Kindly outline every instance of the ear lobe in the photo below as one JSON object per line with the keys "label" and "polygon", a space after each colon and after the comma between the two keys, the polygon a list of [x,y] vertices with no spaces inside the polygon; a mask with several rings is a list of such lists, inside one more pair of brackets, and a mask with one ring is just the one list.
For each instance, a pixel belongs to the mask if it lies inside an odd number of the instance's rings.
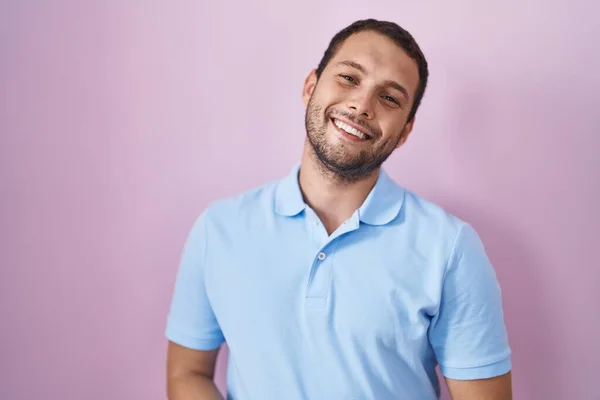
{"label": "ear lobe", "polygon": [[305,105],[306,106],[315,88],[317,80],[316,74],[316,70],[314,68],[308,75],[305,79],[302,94],[303,101]]}

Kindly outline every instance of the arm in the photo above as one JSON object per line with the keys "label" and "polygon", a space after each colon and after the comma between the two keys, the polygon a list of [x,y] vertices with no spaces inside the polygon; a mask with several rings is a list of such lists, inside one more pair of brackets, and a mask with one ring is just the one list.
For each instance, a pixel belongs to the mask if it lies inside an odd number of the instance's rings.
{"label": "arm", "polygon": [[494,270],[486,254],[483,244],[475,230],[468,224],[462,227],[457,235],[454,247],[449,257],[444,277],[440,307],[430,326],[429,337],[450,393],[453,400],[512,400],[512,394],[510,349],[503,314],[501,292]]}
{"label": "arm", "polygon": [[179,345],[173,342],[169,342],[167,353],[167,394],[169,400],[224,400],[213,381],[216,361],[218,350],[202,351],[193,350]]}
{"label": "arm", "polygon": [[184,247],[179,267],[167,322],[166,335],[168,340],[167,355],[167,391],[169,400],[223,400],[213,381],[216,360],[219,349],[224,341],[224,337],[213,310],[212,305],[206,291],[205,272],[207,265],[207,250],[208,232],[206,215],[203,214],[194,225],[189,234]]}
{"label": "arm", "polygon": [[512,394],[511,371],[503,375],[491,378],[472,380],[456,380],[445,378],[451,398],[453,400],[512,400]]}

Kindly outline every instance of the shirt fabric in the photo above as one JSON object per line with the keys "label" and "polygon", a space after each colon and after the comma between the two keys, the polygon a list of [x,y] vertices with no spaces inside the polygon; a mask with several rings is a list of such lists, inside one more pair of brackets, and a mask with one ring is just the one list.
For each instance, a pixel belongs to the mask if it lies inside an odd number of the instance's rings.
{"label": "shirt fabric", "polygon": [[360,208],[329,236],[316,214],[304,201],[298,183],[299,163],[288,176],[237,195],[214,201],[202,212],[189,233],[182,254],[166,328],[167,339],[198,351],[216,349],[226,341],[229,351],[227,378],[227,398],[231,400],[254,400],[439,399],[440,388],[436,372],[437,364],[445,377],[459,380],[488,378],[504,374],[511,369],[511,354],[504,322],[500,287],[481,240],[472,226],[397,184],[382,169],[375,185]]}

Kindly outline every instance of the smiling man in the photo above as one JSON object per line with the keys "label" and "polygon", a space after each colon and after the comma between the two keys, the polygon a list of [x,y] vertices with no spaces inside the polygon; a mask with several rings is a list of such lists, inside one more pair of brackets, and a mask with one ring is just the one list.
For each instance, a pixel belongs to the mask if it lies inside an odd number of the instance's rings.
{"label": "smiling man", "polygon": [[286,177],[235,196],[214,201],[199,217],[190,232],[182,254],[166,330],[168,341],[168,395],[171,400],[222,398],[212,381],[219,347],[226,342],[229,348],[227,399],[297,400],[395,399],[426,400],[439,398],[438,364],[454,400],[511,400],[511,354],[503,317],[501,291],[478,234],[472,226],[395,183],[381,167],[387,158],[407,140],[415,122],[415,115],[427,86],[428,70],[426,60],[411,34],[392,22],[369,20],[358,21],[336,34],[317,68],[306,77],[302,96],[307,108],[305,122],[307,135],[301,160]]}

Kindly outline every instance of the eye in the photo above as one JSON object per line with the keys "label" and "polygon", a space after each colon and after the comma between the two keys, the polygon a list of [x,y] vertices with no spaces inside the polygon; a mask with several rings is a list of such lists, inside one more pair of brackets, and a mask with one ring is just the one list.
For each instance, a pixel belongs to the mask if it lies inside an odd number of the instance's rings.
{"label": "eye", "polygon": [[355,84],[357,83],[355,79],[351,76],[343,74],[338,75],[345,80],[351,83]]}
{"label": "eye", "polygon": [[388,95],[383,95],[382,98],[397,105],[400,105],[399,101],[393,97]]}

